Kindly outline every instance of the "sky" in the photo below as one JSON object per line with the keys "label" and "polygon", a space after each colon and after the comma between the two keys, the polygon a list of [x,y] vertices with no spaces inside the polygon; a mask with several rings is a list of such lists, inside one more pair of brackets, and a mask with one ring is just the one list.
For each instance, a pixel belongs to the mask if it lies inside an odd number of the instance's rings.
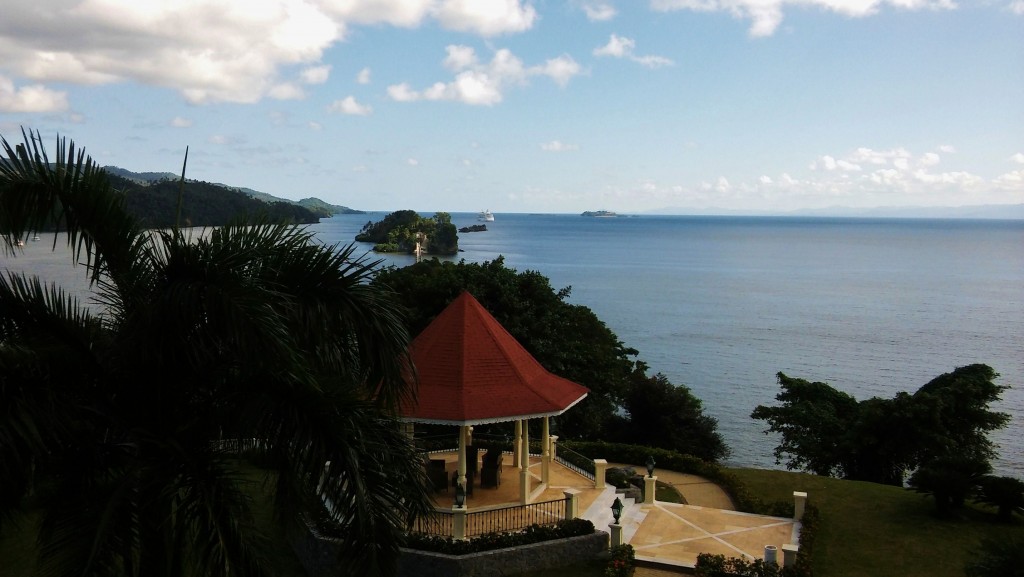
{"label": "sky", "polygon": [[5,0],[0,15],[0,135],[20,142],[22,127],[39,132],[50,150],[59,134],[82,146],[99,163],[136,171],[179,172],[188,146],[188,178],[251,188],[293,200],[310,197],[363,210],[471,211],[569,213],[587,210],[696,212],[1002,204],[1024,204],[1024,0],[32,0]]}

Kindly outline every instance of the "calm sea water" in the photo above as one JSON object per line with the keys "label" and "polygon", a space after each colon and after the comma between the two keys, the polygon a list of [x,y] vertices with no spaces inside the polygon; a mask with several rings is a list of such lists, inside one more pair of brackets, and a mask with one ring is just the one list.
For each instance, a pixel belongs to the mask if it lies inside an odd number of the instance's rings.
{"label": "calm sea water", "polygon": [[[859,399],[914,391],[937,375],[970,363],[987,363],[1001,373],[1000,383],[1012,386],[996,409],[1012,414],[1011,426],[995,435],[1002,456],[995,466],[1000,474],[1024,476],[1024,221],[694,217],[587,218],[576,215],[498,214],[485,233],[460,234],[461,258],[477,263],[503,255],[508,267],[535,270],[549,277],[554,287],[572,286],[571,302],[589,307],[653,369],[692,389],[715,418],[733,452],[732,465],[776,467],[772,451],[778,440],[764,434],[764,423],[748,417],[756,405],[772,403],[778,391],[776,372],[829,383]],[[380,220],[382,214],[337,216],[314,227],[323,241],[348,243],[367,220]],[[459,227],[476,223],[474,214],[453,214],[453,222]],[[405,265],[413,262],[411,256],[386,257],[387,263]]]}
{"label": "calm sea water", "polygon": [[[508,267],[535,270],[550,278],[555,288],[572,286],[571,302],[589,307],[656,372],[662,372],[674,383],[687,385],[704,403],[706,412],[719,420],[719,427],[733,451],[730,464],[776,468],[772,451],[778,440],[763,433],[764,423],[748,418],[755,405],[771,403],[779,390],[774,375],[780,371],[810,380],[824,381],[861,399],[916,390],[933,377],[968,363],[987,363],[1001,373],[1000,383],[1011,386],[996,409],[1012,414],[1011,426],[995,435],[1002,457],[995,463],[998,474],[1024,476],[1024,221],[670,217],[586,218],[575,215],[498,214],[485,232],[460,235],[461,258],[477,263],[504,255]],[[0,267],[27,271],[70,288],[83,299],[89,298],[82,267],[71,268],[66,252],[50,253],[52,237],[44,235],[40,242],[29,242],[18,258],[0,256]],[[312,227],[323,242],[348,244],[366,221],[382,219],[383,214],[339,215]],[[456,226],[476,225],[475,214],[452,214]],[[413,258],[399,255],[382,257],[388,264],[409,265]]]}

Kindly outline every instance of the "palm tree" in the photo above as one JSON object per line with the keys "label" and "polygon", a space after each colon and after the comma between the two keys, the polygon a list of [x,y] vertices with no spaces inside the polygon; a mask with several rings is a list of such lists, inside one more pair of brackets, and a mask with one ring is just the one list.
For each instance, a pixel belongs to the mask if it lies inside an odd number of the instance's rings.
{"label": "palm tree", "polygon": [[226,226],[205,234],[143,230],[93,161],[69,142],[58,138],[56,159],[51,163],[38,135],[23,132],[24,143],[14,148],[0,136],[6,160],[0,158],[0,230],[8,257],[16,258],[15,240],[56,223],[66,230],[66,242],[96,291],[96,302],[87,307],[61,289],[22,274],[5,273],[0,283],[0,520],[25,502],[30,493],[43,518],[39,532],[39,572],[51,575],[269,575],[264,542],[253,524],[249,496],[240,482],[236,439],[256,439],[255,448],[275,467],[268,479],[280,523],[294,523],[300,516],[325,519],[341,539],[339,556],[355,574],[392,574],[406,522],[430,509],[426,480],[410,440],[399,431],[393,410],[409,392],[406,383],[408,336],[389,294],[367,282],[376,263],[353,257],[353,248],[323,247],[304,228],[264,222]]}

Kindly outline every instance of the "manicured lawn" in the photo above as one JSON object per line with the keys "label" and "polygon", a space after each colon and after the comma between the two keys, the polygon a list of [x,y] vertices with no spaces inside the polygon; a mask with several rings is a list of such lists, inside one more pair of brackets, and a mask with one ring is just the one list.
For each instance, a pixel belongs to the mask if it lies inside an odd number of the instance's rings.
{"label": "manicured lawn", "polygon": [[798,473],[733,468],[732,472],[741,479],[752,493],[767,501],[792,500],[792,491],[804,491],[821,512],[821,523],[814,550],[815,577],[962,577],[964,565],[970,551],[984,538],[1004,539],[1012,535],[1024,535],[1024,523],[1019,518],[1012,526],[993,523],[994,510],[970,505],[955,520],[941,520],[933,516],[934,505],[932,499],[905,489],[862,482],[846,481]]}

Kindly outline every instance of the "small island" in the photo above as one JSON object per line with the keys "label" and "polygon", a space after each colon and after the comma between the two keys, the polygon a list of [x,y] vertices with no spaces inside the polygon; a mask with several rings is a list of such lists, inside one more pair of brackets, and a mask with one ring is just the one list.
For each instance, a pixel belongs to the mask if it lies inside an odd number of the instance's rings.
{"label": "small island", "polygon": [[596,211],[586,211],[581,214],[581,216],[588,217],[607,218],[616,217],[620,216],[618,214],[612,211],[602,210]]}
{"label": "small island", "polygon": [[401,210],[389,214],[382,220],[376,223],[369,221],[364,225],[360,233],[356,235],[355,241],[375,243],[374,252],[403,252],[409,254],[422,252],[435,255],[453,255],[458,253],[458,235],[449,213],[439,212],[430,218],[424,218],[412,210]]}
{"label": "small island", "polygon": [[457,230],[461,233],[479,232],[483,232],[488,230],[486,224],[478,224],[460,228]]}

